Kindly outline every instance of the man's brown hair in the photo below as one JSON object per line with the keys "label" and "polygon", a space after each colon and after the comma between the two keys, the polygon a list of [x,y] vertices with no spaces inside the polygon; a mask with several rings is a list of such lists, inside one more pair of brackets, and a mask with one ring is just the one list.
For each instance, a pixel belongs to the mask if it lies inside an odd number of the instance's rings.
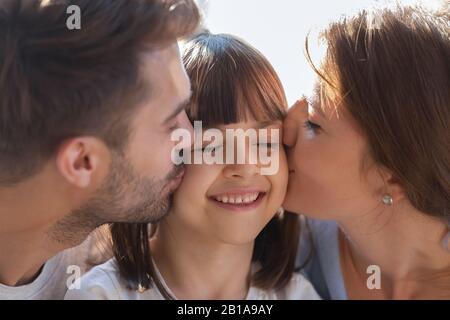
{"label": "man's brown hair", "polygon": [[[121,148],[127,139],[128,125],[127,116],[152,93],[145,90],[139,72],[139,52],[151,50],[187,35],[196,29],[199,21],[199,12],[193,0],[52,0],[48,1],[32,0],[1,0],[0,5],[0,185],[16,183],[36,173],[42,164],[51,157],[64,139],[79,135],[90,135],[100,137],[111,148]],[[67,9],[70,5],[77,5],[81,11],[81,29],[69,30],[66,24],[68,18]]]}

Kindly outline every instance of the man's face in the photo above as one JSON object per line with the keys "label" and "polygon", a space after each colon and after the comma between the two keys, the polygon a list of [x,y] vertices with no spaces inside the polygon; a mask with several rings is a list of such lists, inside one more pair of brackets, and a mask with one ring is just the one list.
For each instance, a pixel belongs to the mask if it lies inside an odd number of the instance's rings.
{"label": "man's face", "polygon": [[[185,112],[184,107],[190,97],[190,83],[180,58],[178,45],[174,44],[163,49],[141,55],[141,76],[149,86],[150,97],[146,103],[138,108],[131,118],[129,126],[130,132],[127,144],[121,152],[112,151],[112,159],[108,175],[94,197],[81,208],[76,209],[73,213],[81,217],[96,217],[96,224],[101,224],[107,222],[126,222],[143,223],[154,222],[166,214],[170,210],[171,195],[178,186],[184,173],[183,167],[175,166],[171,160],[171,153],[176,143],[171,140],[171,132],[178,127],[193,130]],[[177,148],[189,147],[177,144]]]}

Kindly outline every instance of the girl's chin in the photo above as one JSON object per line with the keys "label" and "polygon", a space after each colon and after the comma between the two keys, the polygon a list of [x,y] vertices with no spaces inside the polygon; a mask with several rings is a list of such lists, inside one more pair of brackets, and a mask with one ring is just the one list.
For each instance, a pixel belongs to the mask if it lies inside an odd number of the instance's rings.
{"label": "girl's chin", "polygon": [[221,234],[220,237],[221,242],[231,245],[237,246],[252,245],[253,243],[256,239],[258,235],[263,229],[262,227],[260,230],[251,230],[250,233],[248,229],[244,230],[237,230],[235,229],[234,231],[227,234]]}

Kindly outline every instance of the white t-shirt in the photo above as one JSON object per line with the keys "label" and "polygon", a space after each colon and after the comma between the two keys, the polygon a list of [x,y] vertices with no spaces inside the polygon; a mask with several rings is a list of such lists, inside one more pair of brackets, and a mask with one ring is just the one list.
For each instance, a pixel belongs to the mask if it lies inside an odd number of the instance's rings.
{"label": "white t-shirt", "polygon": [[[117,265],[113,258],[107,262],[92,269],[81,278],[81,284],[80,289],[68,290],[65,299],[70,300],[163,300],[164,298],[155,286],[143,292],[128,289],[126,282],[120,275]],[[249,289],[246,299],[249,300],[318,300],[320,298],[309,281],[299,273],[294,273],[288,285],[279,291],[272,290],[268,291],[253,287]],[[168,293],[175,297],[166,284],[159,271],[155,267],[157,275]]]}
{"label": "white t-shirt", "polygon": [[[0,283],[0,300],[62,300],[68,289],[68,281],[70,285],[78,274],[78,270],[82,276],[91,266],[91,264],[100,264],[96,260],[101,258],[96,247],[98,239],[96,235],[93,234],[80,245],[76,247],[62,251],[47,261],[44,265],[40,273],[34,281],[25,285],[13,287],[4,285]],[[74,266],[71,268],[68,266]]]}

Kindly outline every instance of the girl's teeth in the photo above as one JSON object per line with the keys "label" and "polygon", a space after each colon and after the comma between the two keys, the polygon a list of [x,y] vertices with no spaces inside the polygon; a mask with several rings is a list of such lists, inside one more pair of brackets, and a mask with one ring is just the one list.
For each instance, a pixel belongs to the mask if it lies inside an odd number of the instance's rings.
{"label": "girl's teeth", "polygon": [[225,203],[239,204],[244,203],[250,203],[255,201],[258,197],[259,193],[257,192],[258,193],[249,194],[242,196],[239,195],[235,196],[219,196],[215,198],[217,201]]}

